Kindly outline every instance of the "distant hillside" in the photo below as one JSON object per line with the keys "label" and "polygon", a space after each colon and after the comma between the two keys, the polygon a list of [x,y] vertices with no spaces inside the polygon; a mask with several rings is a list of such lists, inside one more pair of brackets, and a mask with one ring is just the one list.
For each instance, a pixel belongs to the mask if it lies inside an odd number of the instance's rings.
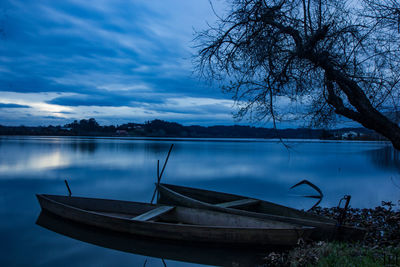
{"label": "distant hillside", "polygon": [[177,123],[160,120],[149,121],[143,124],[133,123],[129,123],[117,126],[100,126],[95,119],[91,118],[92,119],[76,121],[62,126],[46,126],[32,127],[20,126],[16,127],[10,126],[0,126],[0,135],[25,135],[72,136],[122,136],[145,137],[176,137],[199,138],[262,138],[271,139],[275,138],[296,139],[339,139],[362,140],[382,140],[382,137],[370,130],[363,128],[346,128],[331,130],[302,128],[292,129],[278,129],[236,125],[230,126],[197,126],[199,125],[185,126]]}

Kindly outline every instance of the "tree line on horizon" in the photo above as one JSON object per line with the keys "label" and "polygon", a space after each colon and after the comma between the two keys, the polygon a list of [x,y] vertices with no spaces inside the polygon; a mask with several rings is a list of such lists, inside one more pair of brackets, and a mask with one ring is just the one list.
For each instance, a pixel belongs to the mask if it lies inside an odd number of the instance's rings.
{"label": "tree line on horizon", "polygon": [[115,126],[113,125],[106,125],[102,126],[93,118],[88,119],[76,120],[69,124],[54,126],[53,125],[32,127],[28,126],[4,126],[0,125],[0,135],[29,135],[60,136],[121,136],[144,137],[171,137],[194,138],[283,138],[306,139],[343,139],[343,136],[347,134],[346,139],[371,140],[382,140],[382,137],[370,130],[363,128],[344,128],[331,130],[323,129],[299,128],[278,129],[249,126],[234,125],[230,126],[201,126],[197,125],[185,126],[175,122],[170,122],[157,119],[143,123],[128,123]]}

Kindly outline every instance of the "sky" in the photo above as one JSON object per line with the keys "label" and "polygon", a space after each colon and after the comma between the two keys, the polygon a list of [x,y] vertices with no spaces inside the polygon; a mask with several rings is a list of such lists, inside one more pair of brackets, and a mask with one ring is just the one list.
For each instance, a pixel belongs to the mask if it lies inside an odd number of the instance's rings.
{"label": "sky", "polygon": [[[195,71],[193,56],[196,52],[193,40],[195,30],[203,30],[207,28],[207,23],[213,24],[217,19],[208,0],[135,0],[131,1],[109,0],[84,1],[80,0],[47,1],[27,0],[22,1],[10,0],[1,0],[0,5],[0,125],[61,125],[82,119],[94,118],[102,125],[114,125],[130,122],[142,123],[149,120],[158,119],[177,122],[187,125],[226,125],[237,124],[232,115],[236,110],[230,95],[224,95],[218,87],[203,81]],[[222,14],[226,8],[224,0],[213,0],[213,5],[218,14]]]}

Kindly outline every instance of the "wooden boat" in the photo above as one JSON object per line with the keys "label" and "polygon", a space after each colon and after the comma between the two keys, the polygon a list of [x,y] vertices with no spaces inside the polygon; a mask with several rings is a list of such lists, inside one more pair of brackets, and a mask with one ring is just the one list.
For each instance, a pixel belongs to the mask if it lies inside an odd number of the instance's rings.
{"label": "wooden boat", "polygon": [[331,240],[335,239],[344,240],[359,240],[363,238],[365,230],[361,228],[346,226],[338,226],[335,220],[313,214],[292,208],[270,202],[231,194],[175,185],[161,183],[156,185],[159,193],[158,203],[164,204],[184,206],[188,207],[205,209],[233,214],[283,222],[291,223],[317,228],[311,235],[311,238],[315,240]]}
{"label": "wooden boat", "polygon": [[[245,246],[237,247],[211,246],[207,243],[203,244],[196,244],[192,242],[181,243],[174,240],[159,240],[155,241],[151,239],[109,230],[91,226],[64,219],[45,211],[40,213],[37,219],[36,224],[49,230],[62,235],[84,242],[110,249],[161,259],[216,266],[260,266],[268,250],[263,247]],[[139,265],[138,262],[130,262],[132,266]]]}
{"label": "wooden boat", "polygon": [[153,238],[193,242],[203,242],[239,245],[277,245],[288,246],[295,245],[299,238],[307,238],[314,228],[299,226],[287,223],[235,215],[200,209],[150,204],[145,203],[113,200],[40,194],[37,197],[42,209],[59,216],[81,223],[115,231]]}

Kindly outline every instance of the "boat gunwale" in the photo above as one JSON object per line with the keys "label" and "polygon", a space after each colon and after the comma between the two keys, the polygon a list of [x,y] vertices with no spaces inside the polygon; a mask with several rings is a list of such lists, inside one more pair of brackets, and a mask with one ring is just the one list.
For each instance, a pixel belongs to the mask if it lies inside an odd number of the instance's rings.
{"label": "boat gunwale", "polygon": [[[251,214],[261,214],[269,217],[272,219],[281,219],[283,220],[287,218],[293,218],[291,217],[282,215],[270,214],[252,211],[237,209],[229,207],[223,207],[213,204],[201,201],[184,195],[164,186],[166,184],[160,184],[160,186],[165,187],[162,189],[165,189],[174,194],[179,196],[191,202],[194,202],[200,205],[209,207],[216,211],[222,211],[226,210],[233,211],[235,215],[239,215],[241,214],[237,214],[237,212],[249,213],[249,215],[244,215],[246,214],[241,215],[242,216],[251,216]],[[323,224],[331,225],[332,224],[336,224],[334,220],[331,222],[316,221],[311,219],[305,219],[296,217],[295,219],[304,222],[310,222],[315,223],[315,222]],[[260,202],[265,202],[264,200],[260,200]],[[248,198],[249,199],[251,199],[258,200],[253,198]],[[282,207],[287,208],[289,207],[282,206]],[[244,200],[247,197],[243,197]],[[227,193],[223,193],[221,194],[225,194]],[[237,195],[233,195],[231,196],[235,196]]]}
{"label": "boat gunwale", "polygon": [[[158,206],[156,204],[152,204],[132,201],[119,200],[96,198],[78,197],[72,196],[68,196],[45,194],[36,194],[37,197],[43,198],[47,201],[49,201],[54,204],[63,206],[64,208],[75,210],[84,213],[93,214],[97,216],[119,220],[135,224],[150,225],[161,225],[172,226],[177,227],[178,225],[177,223],[166,222],[152,221],[142,221],[115,216],[103,214],[99,212],[94,211],[80,208],[73,205],[69,205],[50,198],[51,196],[80,199],[84,199],[108,201],[116,203],[121,203],[130,204],[128,203],[150,206],[155,208]],[[179,227],[190,228],[208,229],[213,230],[211,229],[219,230],[223,229],[228,231],[231,230],[238,231],[236,230],[241,230],[245,231],[249,230],[260,231],[266,230],[271,231],[280,231],[284,230],[295,231],[312,231],[315,227],[297,225],[293,223],[283,223],[290,224],[294,226],[291,228],[277,228],[236,226],[238,227],[226,226],[211,225],[191,224],[180,224],[179,223]],[[198,208],[182,207],[174,205],[177,209],[192,210],[190,211],[198,210]],[[251,220],[259,221],[263,221],[262,219],[256,218],[240,215],[233,214],[233,215],[247,218]],[[208,213],[218,213],[218,211],[212,211],[203,209],[199,209]],[[53,213],[52,211],[48,210],[49,212]]]}
{"label": "boat gunwale", "polygon": [[[182,186],[170,184],[161,183],[156,185],[161,187],[165,190],[173,194],[177,195],[190,202],[193,202],[203,207],[203,209],[209,208],[212,210],[238,215],[251,217],[253,216],[262,219],[264,215],[268,219],[274,220],[275,219],[279,220],[280,218],[284,222],[300,225],[303,223],[314,224],[310,227],[329,227],[345,229],[352,229],[356,230],[365,231],[366,229],[361,227],[345,225],[338,226],[337,221],[333,219],[331,219],[321,216],[324,220],[325,219],[331,220],[331,222],[318,220],[318,218],[315,219],[311,218],[302,218],[271,214],[264,213],[245,210],[226,207],[222,207],[192,198],[184,195],[169,188],[168,186],[196,191],[208,192],[226,195],[231,197],[248,198],[243,196],[227,193],[203,189],[199,189],[191,187]],[[260,200],[261,203],[265,202],[285,208],[297,211],[301,211],[296,209],[277,204],[264,200]],[[287,219],[299,221],[297,223],[289,221]],[[320,215],[312,215],[317,217]],[[248,199],[254,199],[253,197]],[[202,207],[195,207],[200,208]]]}

